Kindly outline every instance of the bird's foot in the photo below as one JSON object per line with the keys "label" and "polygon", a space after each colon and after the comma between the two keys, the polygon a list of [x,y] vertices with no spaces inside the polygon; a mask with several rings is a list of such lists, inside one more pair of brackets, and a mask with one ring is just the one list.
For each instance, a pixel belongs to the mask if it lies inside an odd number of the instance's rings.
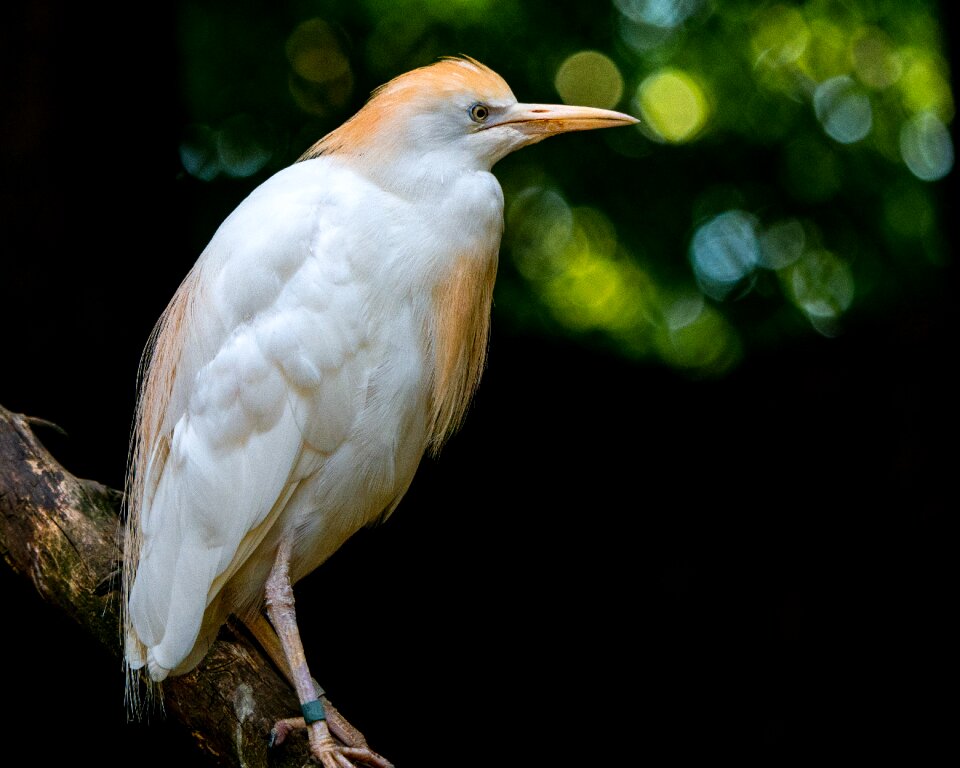
{"label": "bird's foot", "polygon": [[315,723],[310,726],[309,734],[311,750],[325,768],[356,768],[357,764],[372,766],[376,768],[393,768],[392,764],[384,758],[366,747],[353,747],[342,745],[333,738],[326,727],[318,728],[323,723]]}
{"label": "bird's foot", "polygon": [[393,768],[393,764],[369,748],[363,735],[323,697],[326,713],[326,720],[313,723],[308,726],[303,717],[288,718],[277,721],[272,728],[270,738],[270,747],[279,745],[295,730],[307,728],[312,752],[325,768],[356,768],[357,763],[378,768]]}

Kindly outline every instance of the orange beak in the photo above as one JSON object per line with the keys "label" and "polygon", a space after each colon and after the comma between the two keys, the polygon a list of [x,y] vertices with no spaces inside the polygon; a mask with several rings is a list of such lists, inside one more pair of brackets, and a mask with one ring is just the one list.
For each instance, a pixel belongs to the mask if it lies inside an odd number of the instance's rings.
{"label": "orange beak", "polygon": [[531,140],[536,141],[558,133],[614,127],[639,123],[637,119],[624,113],[603,109],[588,107],[561,105],[516,103],[483,127],[487,129],[509,124],[530,135]]}

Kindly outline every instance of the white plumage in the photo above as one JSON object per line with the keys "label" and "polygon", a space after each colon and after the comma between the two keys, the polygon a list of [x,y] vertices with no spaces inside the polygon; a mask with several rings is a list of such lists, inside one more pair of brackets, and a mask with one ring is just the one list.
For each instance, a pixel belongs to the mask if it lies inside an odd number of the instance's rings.
{"label": "white plumage", "polygon": [[[603,110],[519,104],[499,75],[469,59],[452,59],[401,76],[377,92],[361,113],[322,140],[297,163],[262,183],[222,224],[173,299],[155,333],[139,406],[131,474],[125,572],[127,661],[131,669],[146,667],[152,680],[186,672],[200,662],[229,612],[249,616],[263,608],[265,586],[274,567],[288,568],[291,584],[317,567],[361,527],[390,514],[408,488],[425,450],[438,448],[462,418],[483,367],[504,200],[490,167],[508,152],[560,131],[625,124],[633,118]],[[289,562],[279,563],[283,543],[290,544]]]}
{"label": "white plumage", "polygon": [[[358,529],[391,509],[408,486],[427,446],[432,352],[423,331],[433,321],[433,288],[451,254],[443,251],[448,233],[425,233],[437,221],[428,199],[404,200],[386,192],[332,157],[317,157],[283,170],[255,191],[221,226],[181,290],[189,290],[174,387],[161,432],[170,438],[169,456],[153,463],[144,482],[157,488],[140,510],[144,546],[129,605],[133,627],[147,651],[151,677],[186,671],[199,661],[228,612],[259,607],[279,534],[296,530],[294,581],[312,570]],[[463,180],[491,200],[446,213],[462,221],[459,252],[482,252],[478,267],[486,272],[494,261],[502,223],[500,188],[485,180]],[[359,229],[348,222],[365,219],[381,225]],[[230,582],[229,603],[218,588]],[[208,628],[200,628],[209,604]]]}

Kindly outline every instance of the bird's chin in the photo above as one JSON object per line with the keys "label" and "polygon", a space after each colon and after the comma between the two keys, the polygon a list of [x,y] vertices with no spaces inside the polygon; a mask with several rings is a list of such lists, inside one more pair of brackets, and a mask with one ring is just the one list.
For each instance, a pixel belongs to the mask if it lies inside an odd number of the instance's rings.
{"label": "bird's chin", "polygon": [[521,123],[511,123],[498,126],[492,129],[484,130],[480,135],[488,140],[489,156],[491,160],[491,167],[511,153],[541,141],[549,136],[549,134],[532,132],[524,130]]}

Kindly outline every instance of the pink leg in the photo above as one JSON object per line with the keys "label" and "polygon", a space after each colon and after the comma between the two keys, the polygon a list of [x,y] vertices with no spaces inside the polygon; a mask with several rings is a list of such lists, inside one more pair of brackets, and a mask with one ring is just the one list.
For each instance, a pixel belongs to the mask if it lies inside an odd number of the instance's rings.
{"label": "pink leg", "polygon": [[[272,625],[260,612],[242,619],[247,628],[291,685],[296,686],[278,635]],[[346,746],[355,747],[368,747],[364,735],[346,719],[325,695],[321,693],[321,698],[325,707],[328,727],[332,735]],[[307,728],[303,717],[279,720],[272,731],[272,744],[280,744],[292,730]],[[314,686],[318,688],[315,679]]]}
{"label": "pink leg", "polygon": [[[320,715],[324,709],[322,701],[318,701],[314,684],[307,665],[296,619],[292,586],[289,579],[290,541],[285,539],[279,546],[275,562],[266,585],[266,602],[268,615],[277,633],[287,660],[293,683],[302,708],[313,717]],[[312,752],[322,763],[325,768],[355,768],[352,759],[380,768],[392,768],[392,764],[365,746],[342,746],[332,737],[325,717],[306,724]],[[275,742],[281,741],[292,728],[299,725],[299,717],[278,722],[274,730]]]}

